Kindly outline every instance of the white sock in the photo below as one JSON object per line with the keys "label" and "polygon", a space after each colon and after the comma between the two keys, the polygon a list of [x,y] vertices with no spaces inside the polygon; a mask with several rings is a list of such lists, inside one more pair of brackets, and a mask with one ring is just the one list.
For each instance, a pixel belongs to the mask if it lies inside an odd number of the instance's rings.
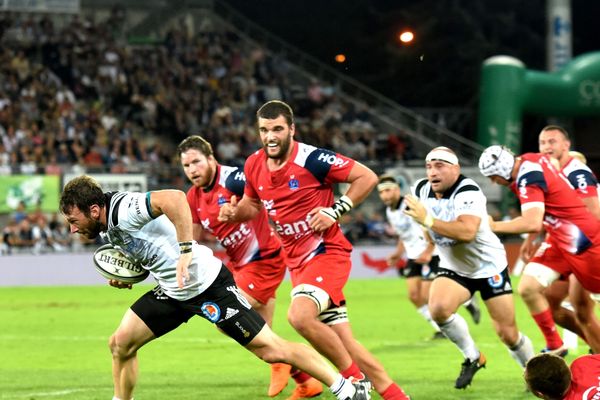
{"label": "white sock", "polygon": [[449,339],[457,346],[462,353],[464,357],[472,361],[479,359],[480,354],[469,332],[468,326],[464,318],[457,314],[453,314],[448,320],[438,326],[448,339]]}
{"label": "white sock", "polygon": [[338,374],[335,381],[330,387],[330,391],[335,395],[338,400],[342,400],[351,399],[354,395],[356,390],[352,384],[349,380],[343,378],[342,374]]}
{"label": "white sock", "polygon": [[437,333],[441,330],[437,324],[432,318],[427,304],[426,304],[418,308],[417,309],[418,313],[422,315],[425,320],[427,320]]}
{"label": "white sock", "polygon": [[519,332],[519,339],[517,342],[517,344],[508,349],[512,357],[518,362],[521,367],[525,368],[527,361],[535,355],[535,352],[531,340],[526,336]]}

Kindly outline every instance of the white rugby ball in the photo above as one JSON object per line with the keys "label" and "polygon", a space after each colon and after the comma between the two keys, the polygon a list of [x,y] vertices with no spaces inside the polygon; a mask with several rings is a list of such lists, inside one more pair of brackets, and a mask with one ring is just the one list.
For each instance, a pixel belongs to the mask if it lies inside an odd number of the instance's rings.
{"label": "white rugby ball", "polygon": [[97,249],[94,253],[93,257],[93,261],[98,272],[107,279],[120,281],[126,283],[137,283],[146,279],[149,275],[149,271],[145,269],[140,265],[133,262],[124,254],[110,244],[105,244]]}

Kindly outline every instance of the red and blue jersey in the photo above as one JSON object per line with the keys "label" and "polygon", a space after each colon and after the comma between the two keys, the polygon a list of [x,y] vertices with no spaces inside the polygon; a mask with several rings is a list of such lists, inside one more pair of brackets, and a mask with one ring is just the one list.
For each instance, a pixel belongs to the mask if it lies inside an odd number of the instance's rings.
{"label": "red and blue jersey", "polygon": [[566,400],[592,400],[598,398],[600,390],[600,355],[584,355],[574,360],[570,367],[572,377],[571,380],[571,385],[563,399]]}
{"label": "red and blue jersey", "polygon": [[555,168],[548,157],[539,153],[528,153],[521,156],[522,161],[515,184],[511,187],[518,196],[522,210],[539,205],[544,207],[545,211],[544,220],[544,228],[558,242],[560,247],[571,254],[580,254],[590,247],[597,238],[600,231],[600,223],[588,210],[565,175]]}
{"label": "red and blue jersey", "polygon": [[277,232],[281,238],[288,258],[288,268],[293,269],[299,267],[320,253],[343,253],[348,254],[352,249],[337,223],[324,232],[316,233],[309,226],[309,214],[315,207],[330,207],[334,200],[333,184],[345,181],[348,177],[355,161],[334,152],[295,141],[291,157],[282,168],[271,172],[267,165],[267,156],[263,150],[257,151],[247,159],[244,170],[247,178],[245,193],[249,197],[261,200],[270,218],[274,222]]}
{"label": "red and blue jersey", "polygon": [[230,260],[228,265],[233,268],[239,268],[251,262],[272,256],[281,249],[281,242],[270,226],[266,212],[263,210],[252,220],[241,223],[226,223],[218,221],[219,210],[222,205],[230,201],[231,196],[235,195],[239,198],[243,197],[245,182],[244,172],[240,168],[217,165],[217,171],[214,185],[207,189],[200,188],[193,186],[187,193],[187,198],[195,224],[201,224],[203,229],[213,234],[225,249]]}
{"label": "red and blue jersey", "polygon": [[571,157],[569,161],[564,166],[561,171],[567,178],[571,184],[575,189],[581,198],[594,197],[598,197],[598,181],[594,174],[588,166],[576,158]]}

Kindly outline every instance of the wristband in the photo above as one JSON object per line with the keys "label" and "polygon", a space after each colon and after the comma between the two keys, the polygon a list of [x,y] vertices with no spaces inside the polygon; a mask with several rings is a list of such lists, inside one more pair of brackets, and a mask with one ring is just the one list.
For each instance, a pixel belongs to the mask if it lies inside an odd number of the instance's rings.
{"label": "wristband", "polygon": [[332,219],[332,220],[337,221],[341,216],[349,211],[353,208],[353,202],[348,196],[344,195],[341,197],[336,202],[335,201],[331,207],[324,208],[319,211],[320,213],[325,215]]}
{"label": "wristband", "polygon": [[428,213],[426,216],[424,221],[423,222],[423,226],[428,227],[426,228],[431,228],[434,222],[434,218]]}
{"label": "wristband", "polygon": [[193,245],[193,241],[181,241],[183,242],[179,242],[179,246],[182,247],[191,246]]}

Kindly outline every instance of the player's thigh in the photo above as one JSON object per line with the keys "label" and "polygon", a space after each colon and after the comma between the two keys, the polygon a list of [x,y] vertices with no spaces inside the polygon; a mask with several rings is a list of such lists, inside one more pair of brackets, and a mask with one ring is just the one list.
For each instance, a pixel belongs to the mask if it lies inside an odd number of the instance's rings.
{"label": "player's thigh", "polygon": [[429,293],[429,308],[432,315],[440,313],[451,314],[455,312],[461,304],[467,301],[472,295],[472,293],[461,279],[454,274],[450,274],[446,276],[439,275],[432,281]]}
{"label": "player's thigh", "polygon": [[111,337],[109,343],[111,349],[129,349],[130,352],[134,352],[145,344],[156,338],[156,337],[152,331],[144,321],[134,312],[130,309],[128,309],[122,319],[118,327]]}
{"label": "player's thigh", "polygon": [[159,337],[175,329],[183,323],[187,322],[194,314],[192,312],[185,310],[180,306],[180,302],[165,295],[160,286],[157,286],[146,293],[137,300],[131,307],[132,312],[148,327],[155,337]]}
{"label": "player's thigh", "polygon": [[586,319],[592,316],[594,312],[595,303],[590,296],[590,292],[584,289],[582,285],[574,275],[571,275],[569,282],[569,300],[573,306],[579,319]]}

